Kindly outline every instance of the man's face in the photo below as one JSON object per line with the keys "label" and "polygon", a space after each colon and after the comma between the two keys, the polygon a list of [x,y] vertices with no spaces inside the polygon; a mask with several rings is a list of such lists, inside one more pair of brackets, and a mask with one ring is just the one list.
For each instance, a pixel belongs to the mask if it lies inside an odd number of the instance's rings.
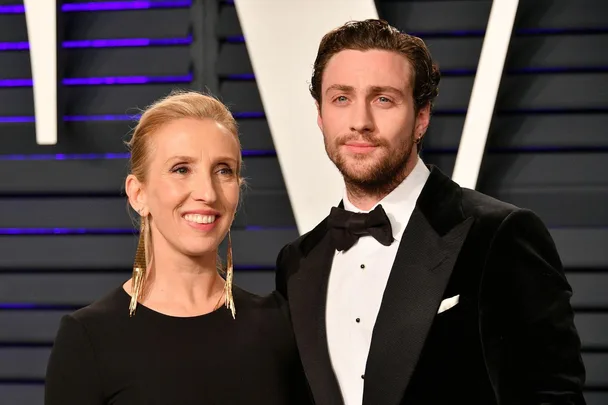
{"label": "man's face", "polygon": [[[318,109],[318,124],[324,136],[325,147],[329,157],[341,172],[346,182],[365,190],[372,191],[398,185],[415,164],[417,150],[414,140],[425,133],[429,120],[429,107],[422,108],[416,114],[413,97],[412,68],[410,62],[400,53],[382,50],[344,50],[331,57],[323,73],[321,93],[322,102]],[[413,165],[407,170],[408,162],[414,161]]]}

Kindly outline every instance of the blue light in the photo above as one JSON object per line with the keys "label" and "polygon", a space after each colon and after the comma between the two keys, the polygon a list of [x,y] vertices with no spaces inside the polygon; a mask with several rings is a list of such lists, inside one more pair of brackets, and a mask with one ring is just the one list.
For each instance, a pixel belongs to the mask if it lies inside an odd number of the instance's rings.
{"label": "blue light", "polygon": [[223,78],[225,79],[232,80],[253,80],[255,79],[255,75],[252,73],[248,73],[244,74],[237,74],[227,75]]}
{"label": "blue light", "polygon": [[72,311],[81,308],[81,306],[73,305],[57,304],[53,305],[51,304],[29,303],[12,303],[0,303],[0,310],[51,310]]}
{"label": "blue light", "polygon": [[0,228],[0,235],[80,235],[84,234],[103,235],[132,234],[136,234],[140,231],[136,229],[98,229],[76,228]]}
{"label": "blue light", "polygon": [[28,155],[22,154],[0,155],[0,161],[40,160],[90,160],[113,159],[128,159],[131,155],[128,153],[90,153],[86,154],[34,154]]}
{"label": "blue light", "polygon": [[[81,153],[79,154],[12,154],[0,155],[0,161],[9,161],[54,160],[99,160],[122,159],[130,159],[130,153]],[[276,150],[242,150],[242,156],[247,157],[255,157],[276,156]]]}
{"label": "blue light", "polygon": [[225,41],[231,43],[244,43],[245,41],[245,40],[244,36],[228,36],[224,38]]}
{"label": "blue light", "polygon": [[[110,114],[105,115],[84,115],[64,116],[64,121],[72,122],[77,121],[134,121],[139,119],[140,115]],[[0,123],[24,123],[35,122],[34,116],[0,116]],[[233,115],[236,119],[261,118],[265,117],[264,112],[234,112]]]}
{"label": "blue light", "polygon": [[233,115],[236,118],[263,118],[265,117],[265,113],[263,112],[234,112]]}
{"label": "blue light", "polygon": [[[142,116],[139,115],[113,114],[109,114],[105,115],[82,115],[68,116],[64,116],[64,121],[70,122],[87,121],[132,121],[137,120]],[[0,117],[0,122],[2,122],[2,117]]]}
{"label": "blue light", "polygon": [[20,123],[35,122],[35,118],[32,116],[0,116],[0,122],[5,123]]}
{"label": "blue light", "polygon": [[[172,0],[168,1],[116,1],[96,2],[74,3],[63,4],[61,8],[63,12],[79,12],[102,11],[138,10],[145,9],[178,8],[184,8],[191,7],[192,3],[191,0]],[[0,7],[0,14],[21,14],[25,12],[25,5],[6,5]]]}
{"label": "blue light", "polygon": [[[135,228],[81,228],[0,228],[0,235],[82,235],[86,234],[93,235],[135,235],[139,233],[139,230]],[[296,230],[295,226],[275,227],[253,226],[246,226],[244,229],[251,232],[270,230]]]}
{"label": "blue light", "polygon": [[246,226],[245,229],[246,231],[250,231],[257,232],[255,231],[275,230],[296,230],[296,226],[255,226],[251,225],[253,226]]}
{"label": "blue light", "polygon": [[[66,78],[62,81],[64,85],[69,86],[103,85],[133,85],[140,84],[163,83],[190,83],[194,77],[191,73],[187,75],[179,76],[159,76],[155,77],[137,76],[102,77],[82,78]],[[34,84],[32,79],[4,79],[0,81],[0,87],[30,87]]]}
{"label": "blue light", "polygon": [[144,9],[175,8],[182,8],[191,7],[192,3],[191,0],[171,0],[167,1],[115,1],[99,2],[77,3],[62,4],[62,11],[66,12],[95,11],[131,10]]}
{"label": "blue light", "polygon": [[26,303],[0,303],[0,310],[13,309],[32,309],[36,308],[36,304]]}
{"label": "blue light", "polygon": [[[113,39],[72,40],[63,42],[62,46],[67,49],[88,48],[101,48],[124,47],[140,47],[157,46],[190,45],[192,42],[192,36],[182,38],[149,39],[145,38]],[[0,51],[29,50],[29,42],[0,42]]]}

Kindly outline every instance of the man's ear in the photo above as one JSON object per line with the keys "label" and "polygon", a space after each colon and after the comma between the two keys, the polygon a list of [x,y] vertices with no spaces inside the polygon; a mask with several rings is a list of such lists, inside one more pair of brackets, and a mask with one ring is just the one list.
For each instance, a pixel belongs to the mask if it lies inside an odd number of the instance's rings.
{"label": "man's ear", "polygon": [[430,103],[427,103],[424,107],[420,108],[417,114],[416,119],[415,129],[414,136],[417,139],[421,139],[425,134],[429,125],[430,121]]}
{"label": "man's ear", "polygon": [[321,109],[319,102],[316,102],[315,104],[316,106],[318,115],[317,116],[317,123],[319,128],[323,133],[323,122],[322,118]]}

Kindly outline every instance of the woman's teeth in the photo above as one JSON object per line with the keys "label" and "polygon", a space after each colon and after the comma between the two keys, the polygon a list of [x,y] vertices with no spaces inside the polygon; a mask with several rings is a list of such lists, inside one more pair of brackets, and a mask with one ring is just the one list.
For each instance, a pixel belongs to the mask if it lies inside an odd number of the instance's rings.
{"label": "woman's teeth", "polygon": [[190,222],[192,222],[200,224],[209,224],[214,222],[217,216],[213,215],[189,214],[186,214],[185,216],[184,214],[184,219]]}

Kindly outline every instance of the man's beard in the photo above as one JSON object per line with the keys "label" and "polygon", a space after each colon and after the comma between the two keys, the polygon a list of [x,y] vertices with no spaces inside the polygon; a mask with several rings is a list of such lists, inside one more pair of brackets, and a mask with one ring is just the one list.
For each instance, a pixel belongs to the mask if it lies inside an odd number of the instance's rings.
{"label": "man's beard", "polygon": [[[404,180],[408,172],[407,168],[412,150],[415,145],[411,141],[413,137],[413,132],[409,138],[404,139],[393,151],[384,141],[365,134],[360,134],[341,137],[331,147],[324,136],[326,151],[330,159],[341,173],[350,192],[355,194],[381,196],[388,194]],[[362,140],[370,143],[381,149],[384,154],[378,159],[373,160],[364,154],[354,156],[347,160],[344,154],[340,154],[340,147],[350,140]]]}

